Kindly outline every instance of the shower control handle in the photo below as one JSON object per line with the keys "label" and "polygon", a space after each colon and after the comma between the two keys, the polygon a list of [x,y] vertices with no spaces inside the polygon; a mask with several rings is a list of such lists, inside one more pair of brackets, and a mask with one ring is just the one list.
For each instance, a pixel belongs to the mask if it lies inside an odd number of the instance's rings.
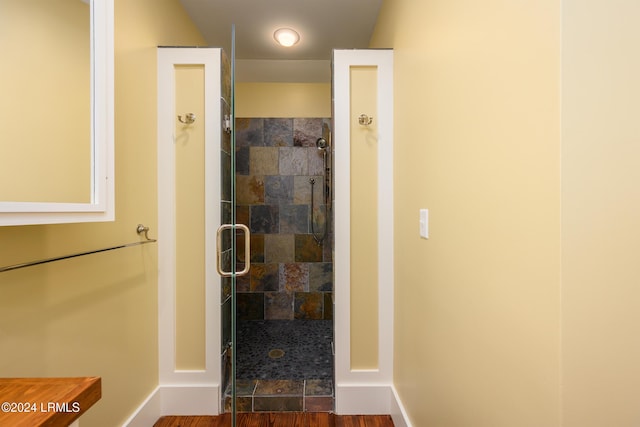
{"label": "shower control handle", "polygon": [[227,272],[222,269],[222,242],[221,235],[223,231],[229,229],[234,230],[239,229],[244,232],[245,240],[245,265],[243,270],[235,273],[236,276],[242,276],[248,274],[250,267],[250,230],[245,224],[222,224],[217,231],[217,260],[216,267],[218,274],[224,277],[228,277],[233,276],[234,272]]}

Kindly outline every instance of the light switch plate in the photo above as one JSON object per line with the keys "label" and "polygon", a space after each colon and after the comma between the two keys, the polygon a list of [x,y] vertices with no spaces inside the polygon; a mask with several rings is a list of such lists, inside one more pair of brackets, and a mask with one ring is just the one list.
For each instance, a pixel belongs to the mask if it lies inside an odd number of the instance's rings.
{"label": "light switch plate", "polygon": [[426,239],[430,238],[429,237],[429,214],[428,209],[420,209],[419,214],[420,212],[420,217],[419,221],[420,227],[420,237]]}

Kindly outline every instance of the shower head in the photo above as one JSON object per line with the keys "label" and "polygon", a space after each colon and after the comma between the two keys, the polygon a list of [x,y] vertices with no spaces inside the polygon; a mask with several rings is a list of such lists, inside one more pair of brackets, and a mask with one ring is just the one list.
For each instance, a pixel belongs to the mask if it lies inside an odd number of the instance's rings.
{"label": "shower head", "polygon": [[321,137],[322,138],[318,138],[316,142],[316,145],[319,150],[325,150],[327,146],[327,140]]}

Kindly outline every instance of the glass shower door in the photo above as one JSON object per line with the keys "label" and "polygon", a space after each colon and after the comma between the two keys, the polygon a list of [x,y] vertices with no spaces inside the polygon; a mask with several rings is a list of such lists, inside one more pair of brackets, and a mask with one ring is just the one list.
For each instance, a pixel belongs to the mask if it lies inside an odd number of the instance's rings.
{"label": "glass shower door", "polygon": [[222,72],[221,120],[223,131],[221,157],[221,219],[222,223],[217,232],[217,240],[218,272],[221,277],[221,302],[223,351],[222,370],[226,393],[224,401],[225,410],[230,416],[228,425],[235,427],[237,411],[236,402],[236,289],[236,278],[248,273],[250,265],[250,232],[247,226],[236,222],[236,187],[235,182],[236,149],[234,117],[235,117],[235,26],[232,26],[230,59],[223,54],[222,63]]}

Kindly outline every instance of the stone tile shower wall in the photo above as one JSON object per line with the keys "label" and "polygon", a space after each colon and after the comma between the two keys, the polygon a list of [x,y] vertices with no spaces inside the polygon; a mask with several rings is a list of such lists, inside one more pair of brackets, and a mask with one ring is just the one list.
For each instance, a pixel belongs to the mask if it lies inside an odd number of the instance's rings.
{"label": "stone tile shower wall", "polygon": [[[251,274],[237,279],[237,311],[239,320],[304,319],[333,319],[332,295],[333,281],[331,209],[326,221],[324,194],[323,161],[322,152],[316,148],[316,140],[324,135],[328,139],[330,118],[248,118],[236,120],[236,218],[238,223],[246,224],[251,230]],[[321,245],[313,239],[311,224],[311,189],[310,178],[314,178],[314,225],[317,236],[328,226],[327,236]],[[239,240],[238,257],[244,257],[244,250]]]}

